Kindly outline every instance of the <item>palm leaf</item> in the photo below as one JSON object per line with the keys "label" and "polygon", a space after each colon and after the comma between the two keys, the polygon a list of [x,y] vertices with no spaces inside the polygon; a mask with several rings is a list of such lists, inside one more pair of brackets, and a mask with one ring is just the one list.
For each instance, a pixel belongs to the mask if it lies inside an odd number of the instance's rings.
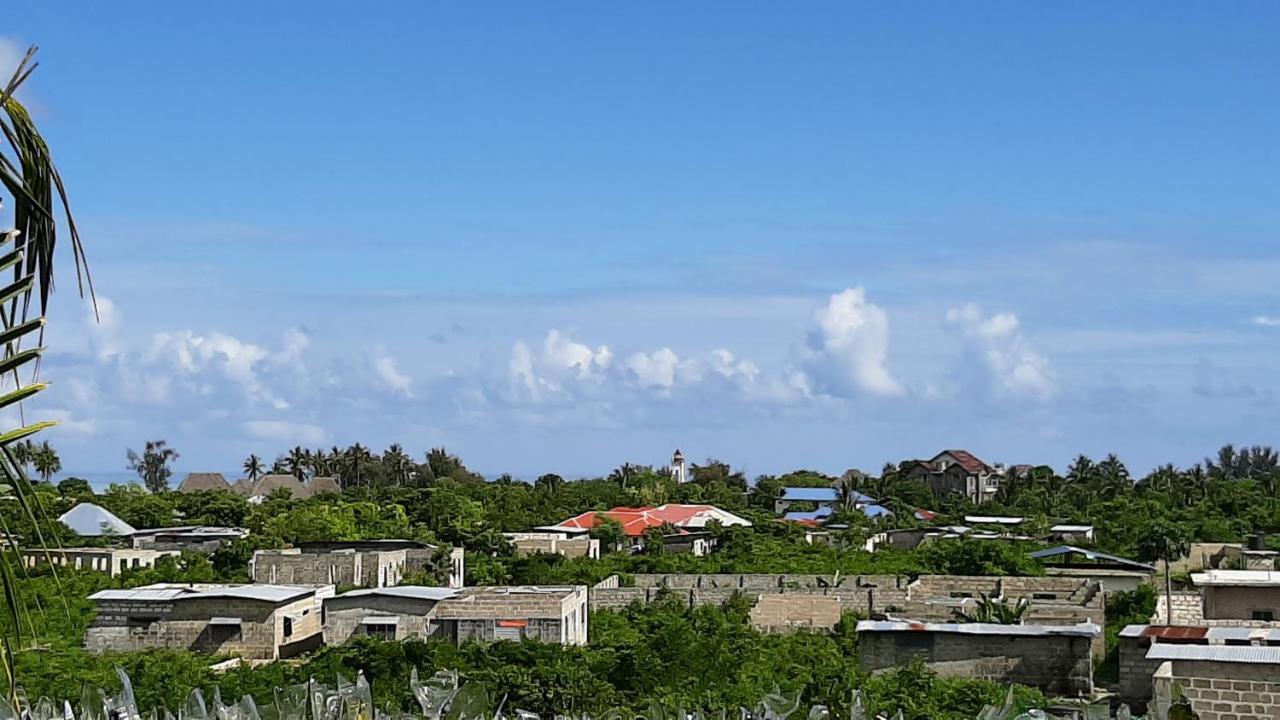
{"label": "palm leaf", "polygon": [[[0,290],[0,409],[18,407],[22,419],[23,404],[43,391],[47,384],[37,381],[42,354],[44,329],[49,299],[54,289],[55,250],[58,244],[59,224],[63,225],[69,238],[80,295],[95,295],[79,234],[69,209],[67,193],[47,144],[27,110],[13,95],[36,68],[32,46],[0,93],[0,133],[6,142],[0,145],[0,183],[11,199],[15,228],[0,232],[0,245],[14,244],[0,256],[0,271],[12,269],[12,281]],[[16,461],[11,447],[56,424],[48,421],[28,423],[22,420],[17,428],[0,431],[0,483],[9,485],[22,514],[34,529],[32,540],[48,553],[45,529],[51,526],[22,464]],[[17,708],[19,679],[14,676],[13,653],[23,648],[22,606],[17,591],[18,578],[10,553],[0,553],[0,592],[4,598],[3,615],[10,620],[0,638],[0,665],[12,704]],[[0,523],[4,538],[13,545],[16,541],[6,523]],[[25,384],[21,381],[21,370],[31,368],[31,380]],[[58,221],[56,205],[61,205],[62,223]],[[4,388],[3,381],[12,378],[12,388]]]}

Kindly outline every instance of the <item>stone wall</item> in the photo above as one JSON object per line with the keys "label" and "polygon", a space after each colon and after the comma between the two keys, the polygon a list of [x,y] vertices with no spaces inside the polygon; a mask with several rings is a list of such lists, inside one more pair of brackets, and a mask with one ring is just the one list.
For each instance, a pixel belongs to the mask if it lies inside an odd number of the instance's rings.
{"label": "stone wall", "polygon": [[1167,709],[1171,703],[1173,687],[1179,687],[1201,720],[1243,720],[1280,717],[1280,667],[1273,665],[1192,661],[1171,661],[1160,665],[1154,681],[1156,707]]}
{"label": "stone wall", "polygon": [[941,676],[981,679],[1002,683],[1018,683],[1040,688],[1048,693],[1071,696],[1088,696],[1092,691],[1092,650],[1090,638],[1073,636],[1013,636],[911,631],[859,631],[858,644],[859,663],[865,670],[874,671],[903,666],[918,657]]}

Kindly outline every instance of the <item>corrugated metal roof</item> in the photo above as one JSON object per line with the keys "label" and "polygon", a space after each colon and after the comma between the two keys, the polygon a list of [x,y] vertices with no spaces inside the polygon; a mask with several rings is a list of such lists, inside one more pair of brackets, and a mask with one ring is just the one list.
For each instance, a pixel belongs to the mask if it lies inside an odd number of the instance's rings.
{"label": "corrugated metal roof", "polygon": [[1280,573],[1266,570],[1223,570],[1215,569],[1200,573],[1194,573],[1190,576],[1194,584],[1204,586],[1280,586]]}
{"label": "corrugated metal roof", "polygon": [[1094,530],[1094,525],[1089,525],[1058,524],[1051,527],[1049,532],[1073,532],[1077,533],[1090,532]]}
{"label": "corrugated metal roof", "polygon": [[[787,501],[834,502],[838,500],[839,495],[837,490],[832,487],[784,487],[779,499]],[[857,494],[858,499],[871,500],[866,495]]]}
{"label": "corrugated metal roof", "polygon": [[[253,584],[249,585],[229,586],[218,588],[201,589],[196,595],[203,599],[219,598],[251,600],[278,603],[283,602],[314,593],[312,589],[294,586]],[[192,599],[196,596],[187,596],[182,599]]]}
{"label": "corrugated metal roof", "polygon": [[242,622],[241,618],[236,617],[217,616],[210,618],[209,625],[222,626],[240,626]]}
{"label": "corrugated metal roof", "polygon": [[1090,622],[1073,625],[1009,625],[989,623],[934,623],[903,621],[859,621],[856,627],[857,632],[927,632],[1028,637],[1035,636],[1058,636],[1097,637],[1101,631],[1100,627]]}
{"label": "corrugated metal roof", "polygon": [[361,625],[388,625],[386,624],[398,625],[400,619],[399,616],[389,615],[381,615],[377,616],[367,616],[361,620]]}
{"label": "corrugated metal roof", "polygon": [[1182,644],[1153,643],[1146,656],[1150,660],[1166,661],[1171,660],[1239,663],[1256,664],[1280,664],[1280,647]]}
{"label": "corrugated metal roof", "polygon": [[1077,546],[1061,545],[1029,553],[1029,557],[1036,559],[1041,559],[1066,555],[1080,555],[1090,560],[1100,560],[1127,566],[1149,572],[1156,572],[1154,567],[1143,563]]}
{"label": "corrugated metal roof", "polygon": [[395,586],[391,587],[353,590],[338,596],[338,598],[354,598],[370,596],[393,597],[436,601],[454,597],[458,594],[457,590],[443,587],[411,586]]}
{"label": "corrugated metal roof", "polygon": [[1149,637],[1157,640],[1176,641],[1202,640],[1204,644],[1218,644],[1229,641],[1248,642],[1280,643],[1280,628],[1254,627],[1208,627],[1186,626],[1152,626],[1136,624],[1127,626],[1120,631],[1119,637],[1128,638]]}
{"label": "corrugated metal roof", "polygon": [[116,590],[104,590],[89,596],[90,601],[145,601],[164,602],[178,600],[205,599],[242,599],[278,603],[315,593],[313,589],[295,586],[267,585],[260,584],[193,587],[161,583],[132,589]]}
{"label": "corrugated metal roof", "polygon": [[133,589],[112,589],[104,590],[91,594],[88,599],[95,602],[108,601],[143,601],[158,602],[169,601],[181,596],[197,592],[186,588],[160,588],[145,587]]}
{"label": "corrugated metal roof", "polygon": [[91,503],[81,503],[72,508],[58,518],[59,521],[80,536],[90,537],[107,536],[128,536],[137,532],[134,528],[106,509]]}
{"label": "corrugated metal roof", "polygon": [[1002,516],[986,516],[966,515],[964,518],[966,522],[974,524],[985,524],[1016,525],[1024,523],[1024,518],[1020,517]]}

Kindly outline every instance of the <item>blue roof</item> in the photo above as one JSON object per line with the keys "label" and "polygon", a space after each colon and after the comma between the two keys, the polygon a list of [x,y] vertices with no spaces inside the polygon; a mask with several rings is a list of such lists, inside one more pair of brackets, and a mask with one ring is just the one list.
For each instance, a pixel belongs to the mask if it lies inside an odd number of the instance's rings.
{"label": "blue roof", "polygon": [[829,517],[834,514],[834,509],[830,507],[821,507],[815,510],[804,512],[789,512],[784,514],[783,519],[787,521],[818,521]]}
{"label": "blue roof", "polygon": [[[832,516],[835,510],[831,507],[825,506],[812,511],[804,512],[789,512],[784,514],[783,519],[789,521],[819,521]],[[890,510],[882,506],[873,504],[860,507],[861,511],[868,517],[874,518],[892,515]]]}
{"label": "blue roof", "polygon": [[835,502],[838,498],[838,494],[835,488],[829,487],[787,487],[782,490],[781,499],[787,501]]}

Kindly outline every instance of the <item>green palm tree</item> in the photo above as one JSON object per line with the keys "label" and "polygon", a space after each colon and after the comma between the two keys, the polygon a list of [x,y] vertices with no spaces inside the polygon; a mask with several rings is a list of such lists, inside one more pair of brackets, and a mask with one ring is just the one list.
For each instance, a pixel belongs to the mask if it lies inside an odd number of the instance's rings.
{"label": "green palm tree", "polygon": [[265,466],[261,458],[255,454],[251,454],[245,461],[243,465],[243,469],[250,481],[254,481],[265,472]]}
{"label": "green palm tree", "polygon": [[292,475],[300,481],[305,480],[309,463],[309,454],[299,446],[295,446],[283,460],[283,466],[286,472]]}
{"label": "green palm tree", "polygon": [[[72,252],[80,294],[93,299],[93,289],[78,231],[69,210],[64,186],[45,141],[23,105],[13,95],[36,68],[34,47],[28,50],[9,81],[0,90],[0,179],[0,204],[10,200],[14,227],[0,232],[0,271],[11,271],[12,281],[0,289],[0,340],[0,375],[7,383],[0,391],[0,409],[19,409],[20,427],[0,431],[0,484],[7,485],[23,515],[35,529],[33,537],[23,538],[27,543],[45,545],[44,538],[51,525],[29,481],[25,462],[34,458],[15,451],[17,445],[56,423],[51,421],[29,422],[22,404],[47,387],[37,378],[49,300],[54,288],[54,262],[59,230],[64,231]],[[26,641],[15,597],[16,566],[8,553],[0,554],[0,581],[5,597],[3,610],[11,616],[0,636],[0,662],[7,677],[13,677],[12,650]],[[10,700],[17,704],[16,683],[9,682]],[[56,213],[61,205],[63,222]]]}
{"label": "green palm tree", "polygon": [[56,451],[47,441],[43,441],[40,445],[36,446],[31,462],[36,471],[40,475],[43,482],[47,483],[51,482],[53,475],[62,469],[60,458]]}

